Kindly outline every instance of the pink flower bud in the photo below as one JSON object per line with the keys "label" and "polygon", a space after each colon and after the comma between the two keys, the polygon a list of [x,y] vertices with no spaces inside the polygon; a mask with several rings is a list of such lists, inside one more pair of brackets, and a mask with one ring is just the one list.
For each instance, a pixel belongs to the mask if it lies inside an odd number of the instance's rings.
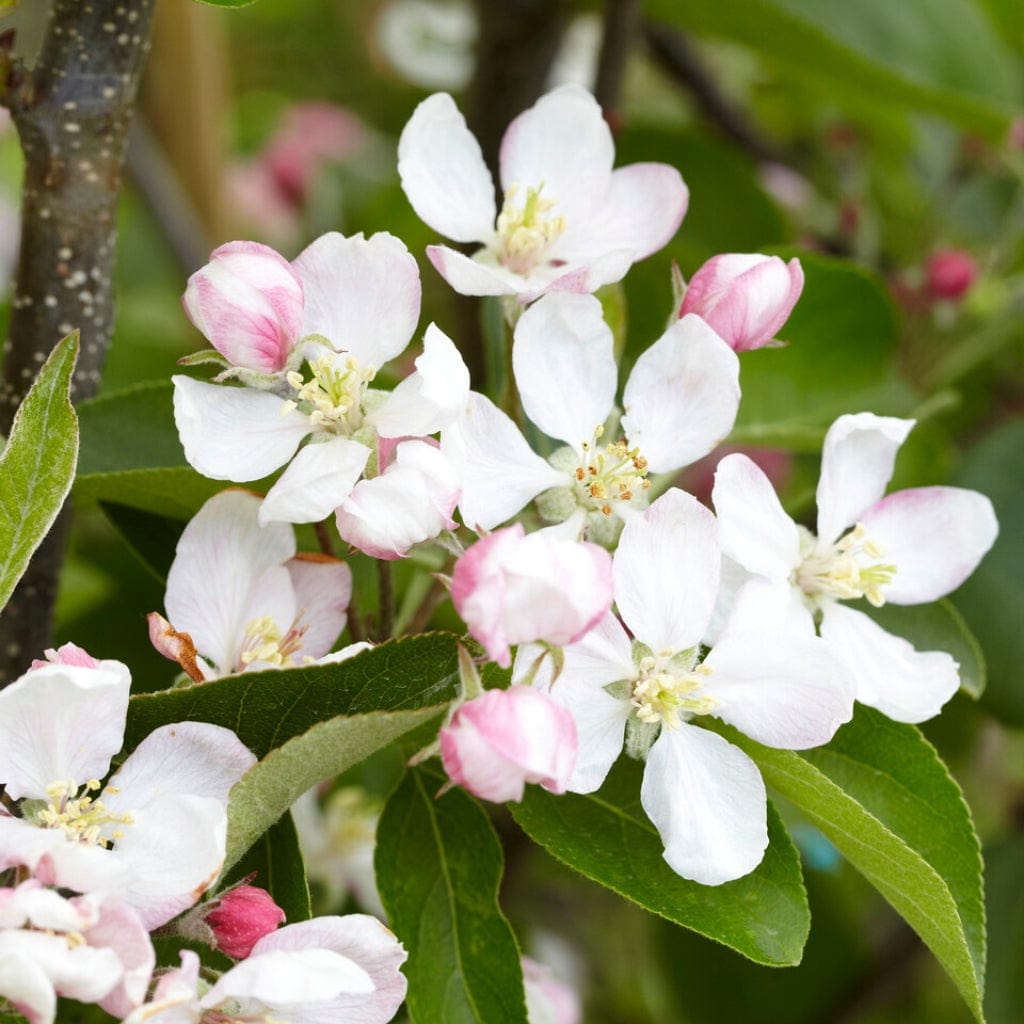
{"label": "pink flower bud", "polygon": [[968,252],[958,249],[943,249],[932,254],[926,263],[926,277],[929,292],[937,298],[955,301],[959,300],[970,288],[977,274],[977,267],[973,258]]}
{"label": "pink flower bud", "polygon": [[194,325],[232,365],[267,373],[281,371],[301,334],[304,302],[302,285],[287,261],[271,248],[254,242],[234,241],[214,250],[209,263],[190,277],[183,298],[184,309]]}
{"label": "pink flower bud", "polygon": [[248,957],[257,941],[275,930],[285,919],[285,914],[266,891],[260,888],[244,884],[231,889],[215,902],[213,909],[205,915],[206,923],[212,930],[217,948],[233,959],[242,959]]}
{"label": "pink flower bud", "polygon": [[691,279],[679,311],[679,318],[694,312],[703,319],[737,352],[760,348],[770,343],[787,319],[802,291],[804,278],[800,262],[794,258],[787,265],[780,258],[754,254],[725,254],[714,257],[703,265]]}
{"label": "pink flower bud", "polygon": [[594,544],[553,537],[545,530],[525,536],[521,523],[495,531],[474,544],[458,559],[452,576],[451,598],[472,635],[485,646],[488,656],[504,668],[511,664],[510,645],[538,641],[562,647],[581,638],[609,611],[613,598],[612,561],[608,552]]}
{"label": "pink flower bud", "polygon": [[540,691],[528,686],[514,686],[507,690],[491,690],[461,706],[440,733],[442,762],[451,780],[479,797],[494,802],[521,801],[526,782],[537,783],[556,794],[564,792],[574,770],[577,753],[577,733],[571,714]]}
{"label": "pink flower bud", "polygon": [[68,642],[56,650],[48,648],[44,653],[45,660],[39,659],[34,659],[31,664],[31,669],[41,668],[49,664],[58,664],[82,667],[95,668],[99,667],[99,662],[90,655],[83,649],[72,643]]}

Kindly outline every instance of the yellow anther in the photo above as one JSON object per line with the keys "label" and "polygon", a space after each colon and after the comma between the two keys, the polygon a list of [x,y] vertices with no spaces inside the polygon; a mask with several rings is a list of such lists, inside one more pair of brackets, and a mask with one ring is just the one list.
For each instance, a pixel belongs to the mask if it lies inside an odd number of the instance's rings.
{"label": "yellow anther", "polygon": [[555,206],[554,201],[542,197],[543,184],[536,188],[525,188],[525,200],[520,205],[518,198],[523,189],[514,183],[506,192],[502,209],[496,224],[499,243],[499,258],[503,265],[517,273],[529,273],[542,259],[545,251],[565,230],[565,217],[551,213]]}

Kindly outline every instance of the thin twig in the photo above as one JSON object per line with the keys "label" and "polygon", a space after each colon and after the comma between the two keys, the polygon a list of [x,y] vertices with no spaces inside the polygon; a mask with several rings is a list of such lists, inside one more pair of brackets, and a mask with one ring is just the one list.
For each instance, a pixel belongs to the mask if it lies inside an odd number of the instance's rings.
{"label": "thin twig", "polygon": [[602,39],[594,90],[595,96],[613,127],[617,125],[622,89],[622,84],[628,57],[637,38],[641,22],[641,0],[606,0],[603,15]]}

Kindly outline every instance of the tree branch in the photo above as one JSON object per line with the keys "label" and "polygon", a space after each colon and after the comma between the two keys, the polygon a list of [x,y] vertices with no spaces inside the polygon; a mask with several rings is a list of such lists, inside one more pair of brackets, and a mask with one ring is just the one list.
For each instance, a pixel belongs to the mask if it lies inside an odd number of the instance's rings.
{"label": "tree branch", "polygon": [[[0,434],[8,434],[13,418],[37,371],[57,341],[77,327],[81,332],[81,351],[72,383],[72,395],[77,402],[96,393],[113,325],[112,281],[116,238],[116,216],[127,132],[140,75],[149,46],[154,0],[54,0],[39,56],[31,71],[19,63],[8,64],[4,102],[11,112],[25,157],[21,246],[0,388]],[[0,680],[12,681],[49,642],[56,585],[67,534],[66,510],[42,546],[0,619]]]}

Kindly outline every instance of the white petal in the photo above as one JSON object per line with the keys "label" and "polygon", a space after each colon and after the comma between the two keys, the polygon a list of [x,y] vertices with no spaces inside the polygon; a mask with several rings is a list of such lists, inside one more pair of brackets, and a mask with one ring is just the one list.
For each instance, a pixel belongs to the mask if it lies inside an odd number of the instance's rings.
{"label": "white petal", "polygon": [[695,726],[683,725],[676,729],[663,729],[648,755],[641,790],[641,804],[658,830],[665,847],[664,858],[680,876],[708,885],[717,885],[742,877],[757,868],[768,845],[765,786],[756,766],[747,755],[718,735]]}
{"label": "white petal", "polygon": [[771,483],[762,470],[747,456],[737,453],[727,456],[718,463],[712,495],[719,524],[719,539],[723,553],[751,572],[775,581],[786,580],[799,561],[799,536],[795,523],[784,511]]}
{"label": "white petal", "polygon": [[261,479],[282,466],[292,457],[301,441],[311,430],[309,419],[294,409],[287,412],[284,400],[272,394],[249,388],[210,384],[176,374],[172,379],[174,383],[174,414],[179,435],[187,460],[199,472],[212,479],[245,482]]}
{"label": "white petal", "polygon": [[591,442],[596,428],[603,424],[613,406],[617,384],[617,369],[613,351],[613,334],[604,320],[600,302],[590,295],[552,294],[543,297],[523,313],[516,327],[512,352],[513,369],[523,408],[530,420],[549,436],[562,440],[579,450],[582,442]]}
{"label": "white petal", "polygon": [[352,573],[348,565],[337,559],[314,553],[302,553],[286,564],[295,593],[295,602],[299,615],[299,626],[305,628],[300,647],[295,651],[294,660],[301,662],[304,657],[320,658],[328,652],[344,628],[352,590]]}
{"label": "white petal", "polygon": [[436,537],[442,530],[455,528],[456,524],[451,518],[459,493],[457,470],[437,447],[416,439],[400,442],[395,459],[380,476],[360,482],[337,510],[336,523],[341,538],[372,557],[391,559],[404,557],[413,545]]}
{"label": "white petal", "polygon": [[625,413],[622,423],[630,444],[639,446],[653,472],[669,472],[689,464],[708,453],[729,434],[734,424],[740,398],[738,357],[720,337],[698,317],[689,315],[674,323],[637,361],[624,390]]}
{"label": "white petal", "polygon": [[397,385],[381,408],[372,415],[372,423],[380,436],[391,438],[406,436],[421,437],[437,432],[450,424],[465,408],[469,395],[470,381],[468,369],[453,342],[432,323],[428,327],[424,337],[424,352],[415,362],[416,371]]}
{"label": "white petal", "polygon": [[131,678],[126,666],[116,661],[100,661],[98,669],[56,664],[33,669],[0,692],[0,780],[10,798],[46,799],[46,787],[55,782],[72,779],[78,786],[106,774],[112,757],[122,746]]}
{"label": "white petal", "polygon": [[336,510],[351,493],[362,473],[371,450],[364,445],[345,437],[335,437],[328,441],[309,444],[300,451],[268,493],[260,509],[259,518],[261,524],[276,522],[305,523],[321,521]]}
{"label": "white petal", "polygon": [[823,446],[821,473],[817,490],[818,520],[817,536],[825,544],[831,544],[871,506],[880,499],[892,475],[897,451],[914,425],[914,421],[878,416],[868,413],[842,415],[830,427]]}
{"label": "white petal", "polygon": [[11,1002],[20,1012],[25,1014],[30,1024],[54,1024],[57,1000],[53,986],[42,966],[25,950],[16,948],[13,932],[0,946],[0,995]]}
{"label": "white petal", "polygon": [[897,492],[886,497],[866,511],[862,518],[868,537],[882,548],[884,562],[896,565],[895,578],[884,589],[885,599],[897,604],[916,604],[935,600],[953,591],[971,574],[994,542],[998,532],[998,524],[990,500],[979,492],[951,487],[925,487]]}
{"label": "white petal", "polygon": [[[254,1000],[270,1008],[296,1007],[301,1014],[302,1005],[326,1002],[344,991],[366,995],[373,991],[373,984],[367,972],[346,957],[325,949],[304,949],[300,950],[269,950],[260,954],[254,953],[224,974],[201,1000],[203,1006],[214,1008],[227,999]],[[289,1014],[288,1021],[297,1019]]]}
{"label": "white petal", "polygon": [[530,286],[524,277],[496,264],[487,252],[482,252],[475,258],[471,258],[446,246],[436,245],[427,247],[427,255],[434,267],[455,291],[463,295],[482,296],[512,295],[529,290]]}
{"label": "white petal", "polygon": [[[787,581],[773,582],[760,578],[747,577],[733,591],[731,604],[715,635],[724,635],[747,630],[771,630],[787,634],[815,636],[816,630],[812,614],[804,603],[802,591]],[[736,565],[723,559],[723,580],[727,577],[727,565]],[[709,631],[705,636],[705,642],[710,644]]]}
{"label": "white petal", "polygon": [[959,688],[958,665],[948,653],[941,651],[918,652],[904,639],[890,634],[861,612],[833,603],[825,608],[821,625],[821,636],[830,643],[855,683],[857,700],[878,709],[896,721],[918,723],[934,717]]}
{"label": "white petal", "polygon": [[116,1017],[124,1017],[145,999],[156,960],[150,937],[140,918],[128,904],[116,897],[105,899],[100,908],[100,918],[84,935],[90,946],[114,950],[125,971],[118,983],[99,1003],[106,1012]]}
{"label": "white petal", "polygon": [[337,350],[351,353],[361,366],[379,368],[403,351],[414,333],[419,318],[421,289],[416,261],[400,240],[383,231],[365,239],[361,233],[348,239],[336,232],[329,232],[310,244],[293,262],[293,267],[303,285],[305,297],[304,335],[317,334],[326,337]]}
{"label": "white petal", "polygon": [[557,254],[569,260],[591,258],[596,255],[616,251],[626,251],[632,254],[631,261],[639,260],[660,249],[671,240],[681,223],[688,204],[688,190],[677,170],[665,163],[637,163],[612,171],[609,189],[601,205],[601,216],[592,218],[587,222],[570,224],[564,236],[558,240]]}
{"label": "white petal", "polygon": [[614,149],[610,129],[599,106],[589,92],[578,86],[568,85],[549,92],[511,122],[502,140],[499,159],[502,189],[507,191],[513,184],[532,189],[543,185],[542,197],[555,202],[554,215],[564,215],[570,228],[577,222],[586,223],[610,188]]}
{"label": "white petal", "polygon": [[484,161],[479,144],[467,127],[464,119],[449,94],[438,93],[421,102],[402,131],[398,149],[398,169],[406,195],[417,214],[426,224],[446,237],[459,242],[485,241],[493,235],[496,215],[494,184]]}
{"label": "white petal", "polygon": [[296,554],[293,528],[280,523],[261,528],[257,520],[261,502],[255,494],[239,490],[228,490],[210,498],[184,529],[177,546],[175,559],[168,574],[165,607],[175,630],[189,633],[197,649],[226,674],[236,671],[247,623],[267,615],[286,631],[296,612],[295,598],[284,563]]}
{"label": "white petal", "polygon": [[508,416],[482,395],[471,393],[465,413],[442,436],[442,450],[462,471],[462,491],[459,507],[464,523],[471,528],[492,529],[509,519],[534,497],[548,488],[569,485],[570,479],[532,451],[522,434]]}
{"label": "white petal", "polygon": [[98,846],[89,846],[67,839],[60,831],[38,827],[25,819],[0,814],[0,871],[10,867],[25,866],[47,883],[81,892],[94,891],[117,891],[124,883],[126,870],[112,852]]}
{"label": "white petal", "polygon": [[703,662],[712,672],[702,691],[719,702],[712,713],[764,745],[785,749],[804,749],[828,742],[840,725],[852,718],[854,694],[852,682],[826,642],[814,636],[791,634],[776,630],[728,630]]}
{"label": "white petal", "polygon": [[707,627],[716,600],[720,567],[720,553],[716,538],[716,523],[713,514],[690,495],[673,488],[660,497],[643,513],[630,518],[624,527],[614,559],[615,594],[620,614],[633,635],[657,654],[677,653],[698,643]]}

